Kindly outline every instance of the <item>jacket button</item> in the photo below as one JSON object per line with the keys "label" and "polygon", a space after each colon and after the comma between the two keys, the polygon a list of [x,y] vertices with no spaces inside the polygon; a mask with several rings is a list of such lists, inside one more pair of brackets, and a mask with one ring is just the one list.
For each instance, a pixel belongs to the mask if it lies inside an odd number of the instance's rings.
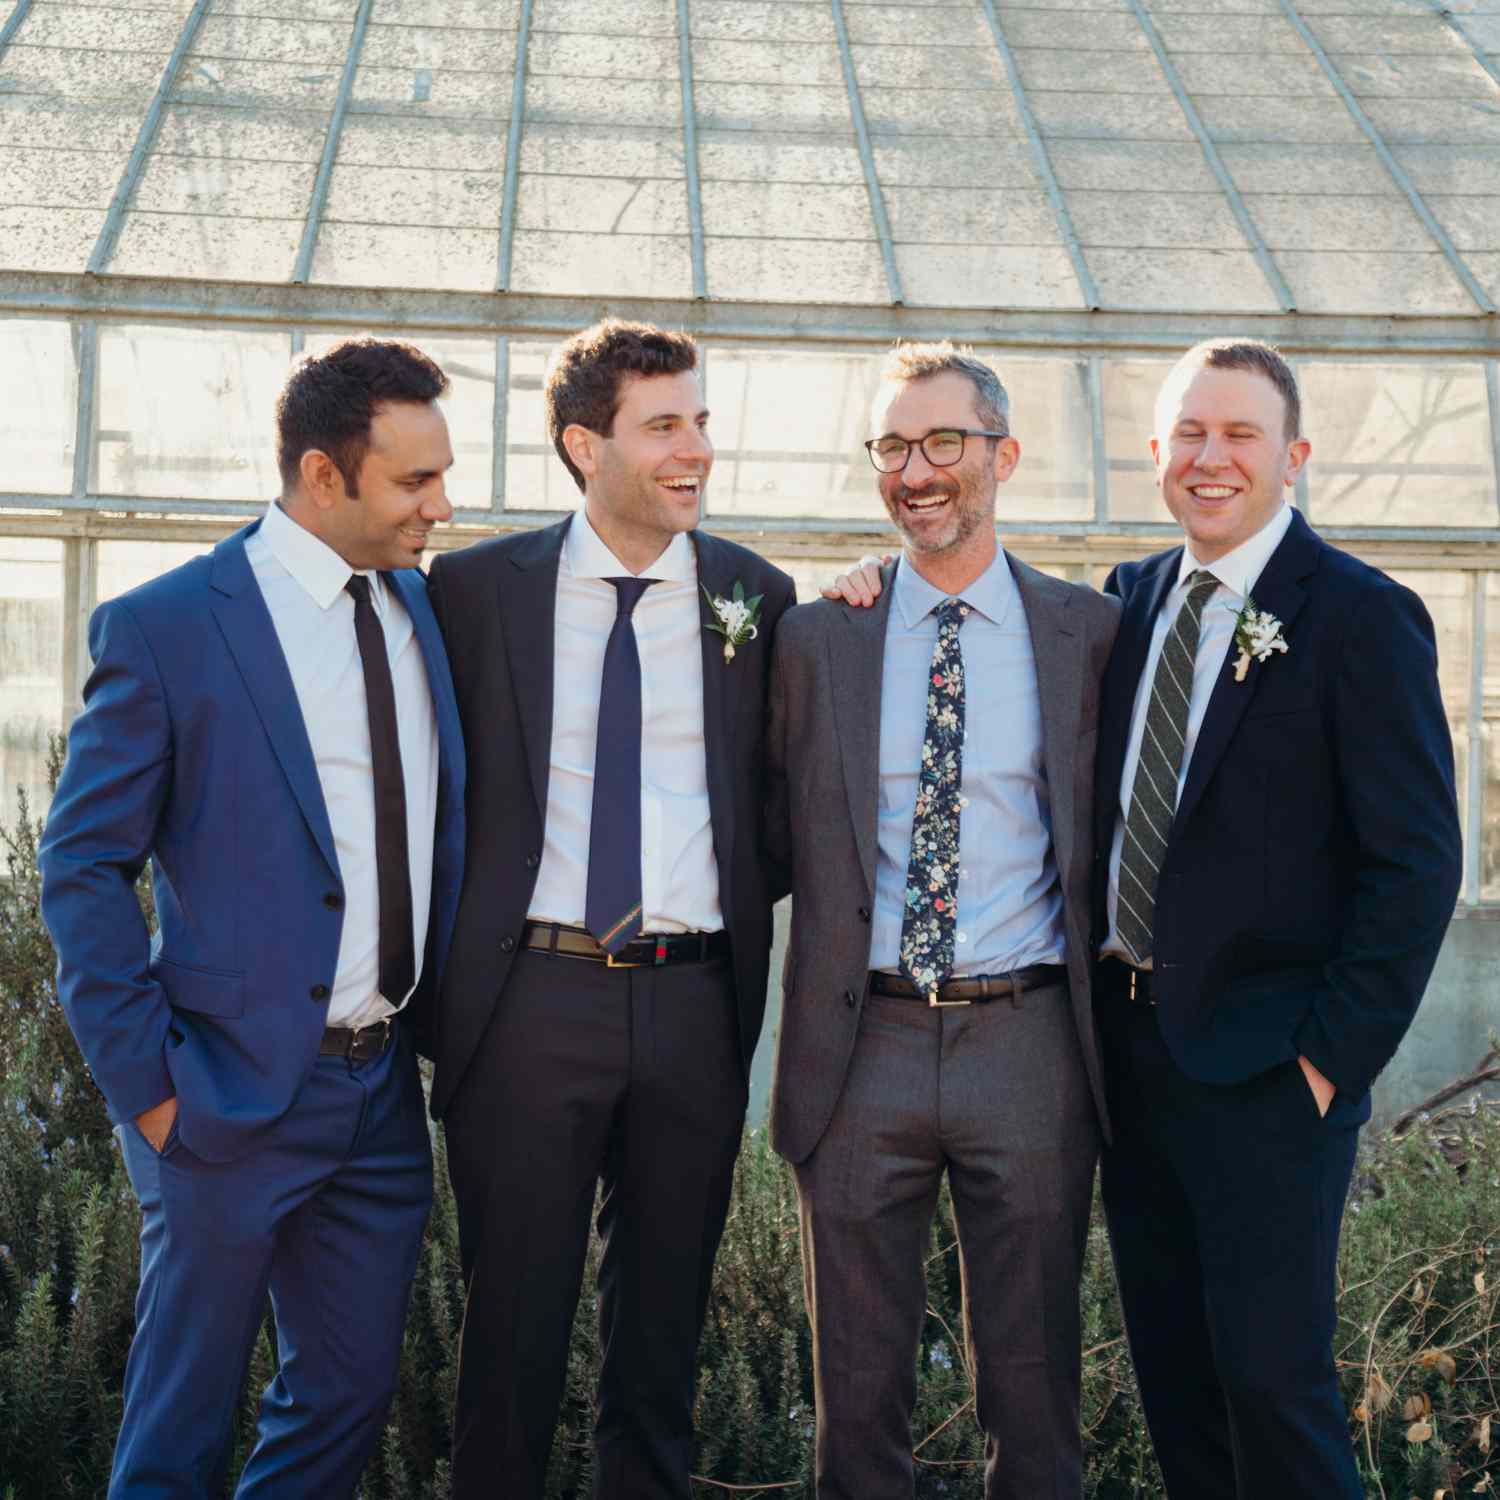
{"label": "jacket button", "polygon": [[330,989],[328,985],[320,983],[312,986],[309,993],[312,1000],[316,1002],[326,1001],[330,995]]}
{"label": "jacket button", "polygon": [[336,891],[330,891],[325,893],[322,899],[325,906],[332,910],[340,910],[344,904],[342,895]]}
{"label": "jacket button", "polygon": [[500,946],[502,953],[510,953],[515,949],[516,943],[514,937],[507,935],[501,941]]}
{"label": "jacket button", "polygon": [[869,923],[871,919],[871,911],[869,907],[865,906],[861,906],[858,910],[858,916],[862,922]]}
{"label": "jacket button", "polygon": [[537,869],[540,863],[540,857],[537,853],[533,852],[526,856],[525,862],[527,869]]}
{"label": "jacket button", "polygon": [[857,998],[853,990],[851,989],[845,991],[844,997],[845,1003],[848,1008],[854,1008],[857,1003]]}

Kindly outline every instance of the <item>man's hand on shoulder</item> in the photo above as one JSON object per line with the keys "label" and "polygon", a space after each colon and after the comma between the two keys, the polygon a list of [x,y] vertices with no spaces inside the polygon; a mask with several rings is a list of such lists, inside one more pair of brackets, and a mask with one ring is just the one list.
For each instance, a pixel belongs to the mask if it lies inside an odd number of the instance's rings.
{"label": "man's hand on shoulder", "polygon": [[837,575],[832,582],[821,589],[822,597],[833,600],[840,600],[854,607],[871,607],[882,591],[880,571],[883,565],[888,566],[893,560],[892,553],[881,556],[866,555],[848,572]]}
{"label": "man's hand on shoulder", "polygon": [[170,1096],[159,1104],[137,1116],[135,1122],[154,1151],[161,1154],[177,1116],[177,1100],[175,1096]]}

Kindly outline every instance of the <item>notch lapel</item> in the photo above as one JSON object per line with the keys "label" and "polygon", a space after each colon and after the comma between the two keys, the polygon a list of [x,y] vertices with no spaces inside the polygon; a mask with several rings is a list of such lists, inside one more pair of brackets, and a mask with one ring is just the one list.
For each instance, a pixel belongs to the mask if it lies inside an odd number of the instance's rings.
{"label": "notch lapel", "polygon": [[407,568],[381,572],[387,587],[397,594],[409,617],[422,655],[438,733],[439,761],[441,773],[449,789],[461,789],[463,784],[463,766],[458,732],[458,713],[445,651],[419,568]]}
{"label": "notch lapel", "polygon": [[877,864],[879,789],[879,756],[885,638],[898,562],[882,570],[882,592],[872,607],[859,609],[842,603],[835,607],[840,617],[833,622],[826,633],[835,724],[852,827],[869,896],[873,899]]}
{"label": "notch lapel", "polygon": [[731,555],[713,536],[696,529],[689,533],[696,555],[699,590],[700,644],[706,773],[715,851],[719,870],[722,908],[729,910],[728,881],[733,865],[735,826],[733,759],[734,750],[733,715],[730,711],[733,692],[743,688],[743,672],[736,674],[734,662],[724,662],[724,638],[706,627],[717,622],[707,596],[731,596],[734,583]]}
{"label": "notch lapel", "polygon": [[259,521],[223,540],[214,548],[210,584],[218,596],[212,602],[213,613],[312,837],[334,875],[340,874],[332,832],[311,745],[290,672],[268,609],[245,552],[245,539],[259,528]]}
{"label": "notch lapel", "polygon": [[496,578],[497,601],[531,786],[540,825],[545,826],[549,784],[554,688],[556,591],[563,542],[572,519],[571,515],[560,522],[523,536],[506,555],[507,561]]}
{"label": "notch lapel", "polygon": [[1039,698],[1043,741],[1043,757],[1052,822],[1054,852],[1064,890],[1068,887],[1075,848],[1074,762],[1079,733],[1083,687],[1083,635],[1073,624],[1069,591],[1053,579],[1005,554],[1020,595],[1032,644]]}
{"label": "notch lapel", "polygon": [[[1238,654],[1232,643],[1219,673],[1189,763],[1188,774],[1174,819],[1174,830],[1184,827],[1257,691],[1267,663],[1253,663],[1244,682],[1235,682],[1234,663]],[[1299,512],[1294,511],[1291,526],[1253,587],[1256,607],[1277,617],[1285,628],[1294,651],[1291,626],[1307,601],[1306,578],[1316,571],[1321,543]]]}

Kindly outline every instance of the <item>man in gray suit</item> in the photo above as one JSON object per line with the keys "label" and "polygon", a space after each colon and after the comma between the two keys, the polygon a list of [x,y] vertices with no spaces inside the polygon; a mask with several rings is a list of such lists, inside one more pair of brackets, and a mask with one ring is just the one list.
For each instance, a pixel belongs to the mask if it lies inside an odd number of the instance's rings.
{"label": "man in gray suit", "polygon": [[808,1309],[814,1331],[819,1500],[899,1500],[915,1492],[911,1432],[917,1346],[925,1310],[923,1261],[944,1170],[956,1208],[978,1418],[986,1434],[988,1500],[1060,1500],[1081,1495],[1079,1282],[1104,1106],[1088,984],[1090,837],[1098,685],[1117,626],[1117,605],[1089,589],[1048,578],[998,549],[995,498],[1020,458],[1000,380],[969,353],[944,345],[898,346],[883,375],[868,445],[883,501],[905,544],[873,609],[820,600],[784,615],[774,646],[769,739],[771,849],[791,867],[793,910],[772,1116],[772,1141],[797,1171]]}

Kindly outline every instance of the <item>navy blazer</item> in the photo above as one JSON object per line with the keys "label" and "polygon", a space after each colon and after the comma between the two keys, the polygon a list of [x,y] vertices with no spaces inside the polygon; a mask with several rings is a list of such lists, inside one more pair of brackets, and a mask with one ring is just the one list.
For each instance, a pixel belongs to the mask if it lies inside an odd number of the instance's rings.
{"label": "navy blazer", "polygon": [[[244,548],[258,521],[222,541],[213,551],[99,607],[89,625],[94,663],[41,843],[42,913],[59,955],[57,994],[114,1119],[123,1123],[175,1094],[182,1144],[203,1159],[226,1162],[250,1150],[256,1132],[286,1112],[317,1057],[344,919],[340,872],[315,761],[284,655]],[[463,860],[464,756],[452,683],[423,576],[414,568],[384,574],[412,618],[433,698],[439,741],[439,783],[431,919],[418,1006],[437,983],[453,927]],[[133,885],[149,857],[159,928],[149,939]]]}
{"label": "navy blazer", "polygon": [[[1434,632],[1428,612],[1413,591],[1321,540],[1298,512],[1254,588],[1255,604],[1281,619],[1289,651],[1252,665],[1244,682],[1235,682],[1232,649],[1215,684],[1169,836],[1157,894],[1153,963],[1161,1032],[1179,1067],[1202,1082],[1236,1082],[1303,1054],[1346,1095],[1361,1099],[1395,1050],[1415,1014],[1453,913],[1462,869],[1451,738],[1439,690]],[[1116,567],[1105,586],[1125,603],[1121,627],[1104,681],[1096,801],[1095,939],[1104,937],[1107,878],[1133,707],[1158,611],[1178,576],[1182,548]]]}

